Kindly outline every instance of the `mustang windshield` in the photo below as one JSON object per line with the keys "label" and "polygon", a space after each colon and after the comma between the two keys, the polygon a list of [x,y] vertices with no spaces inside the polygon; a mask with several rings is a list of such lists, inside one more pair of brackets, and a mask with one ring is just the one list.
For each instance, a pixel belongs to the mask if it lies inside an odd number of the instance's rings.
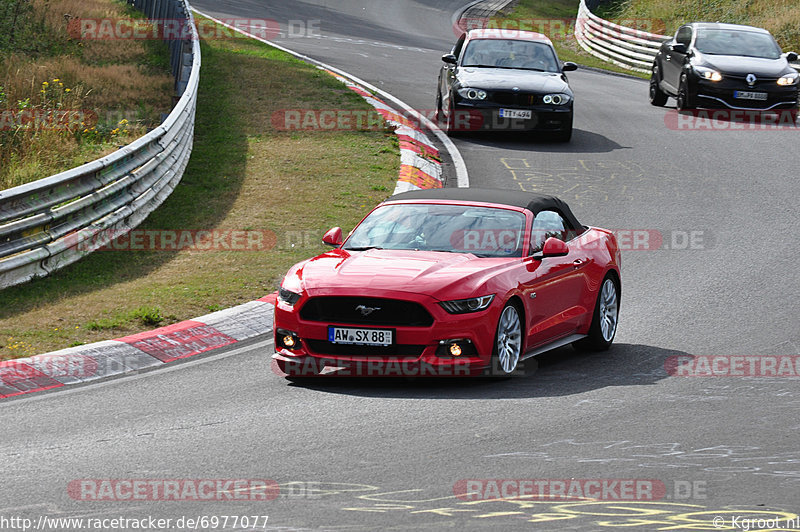
{"label": "mustang windshield", "polygon": [[559,72],[559,67],[552,49],[546,42],[534,42],[510,39],[506,40],[500,39],[476,39],[470,41],[464,53],[462,66],[520,69],[535,70],[549,72]]}
{"label": "mustang windshield", "polygon": [[778,59],[781,55],[781,50],[773,38],[767,34],[749,31],[718,29],[708,29],[703,28],[698,29],[695,46],[700,53],[723,55],[745,56],[772,59]]}
{"label": "mustang windshield", "polygon": [[458,205],[426,204],[396,204],[378,207],[358,226],[347,240],[343,249],[354,251],[373,249],[418,250],[463,253],[472,253],[481,257],[521,257],[525,222],[523,213],[506,209]]}

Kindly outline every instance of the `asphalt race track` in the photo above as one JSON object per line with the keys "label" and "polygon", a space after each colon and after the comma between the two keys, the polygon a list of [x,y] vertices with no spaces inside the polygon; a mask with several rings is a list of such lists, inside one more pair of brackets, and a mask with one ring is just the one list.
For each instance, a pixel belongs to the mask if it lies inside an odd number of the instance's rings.
{"label": "asphalt race track", "polygon": [[[271,343],[263,342],[134,377],[1,403],[0,516],[98,517],[269,516],[267,530],[354,530],[485,529],[594,530],[623,525],[635,530],[710,529],[713,518],[785,518],[800,512],[800,379],[783,377],[685,377],[668,375],[665,365],[676,356],[800,355],[800,283],[793,237],[799,233],[798,131],[718,130],[673,130],[667,126],[674,108],[651,107],[644,80],[580,70],[569,75],[577,101],[573,141],[565,145],[507,135],[467,135],[454,140],[467,164],[471,185],[550,192],[567,200],[582,223],[620,230],[649,231],[649,248],[624,250],[622,309],[616,343],[607,353],[586,356],[566,347],[527,363],[525,377],[504,381],[339,380],[311,385],[293,385],[270,371]],[[281,22],[321,20],[318,35],[275,39],[278,43],[352,73],[420,109],[433,109],[440,58],[455,41],[450,19],[465,1],[438,0],[303,1],[201,0],[192,5],[219,18],[272,18]],[[276,500],[160,501],[86,501],[67,489],[80,479],[270,479],[282,487]],[[658,501],[640,497],[621,502],[610,495],[599,501],[530,499],[500,500],[487,489],[472,499],[455,497],[470,479],[486,489],[489,479],[536,479],[550,482],[646,480],[659,491]]]}

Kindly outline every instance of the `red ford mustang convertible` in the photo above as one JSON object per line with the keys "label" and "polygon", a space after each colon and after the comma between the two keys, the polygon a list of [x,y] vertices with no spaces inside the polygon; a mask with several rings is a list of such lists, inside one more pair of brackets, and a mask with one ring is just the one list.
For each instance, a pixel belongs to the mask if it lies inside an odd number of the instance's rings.
{"label": "red ford mustang convertible", "polygon": [[469,189],[418,190],[395,195],[373,209],[343,242],[341,229],[331,229],[322,240],[336,248],[292,267],[281,283],[275,313],[275,365],[287,377],[307,377],[320,375],[381,376],[509,376],[517,372],[521,360],[570,343],[580,349],[607,350],[615,337],[621,292],[620,255],[615,237],[607,230],[581,225],[564,202],[554,197],[516,191]]}

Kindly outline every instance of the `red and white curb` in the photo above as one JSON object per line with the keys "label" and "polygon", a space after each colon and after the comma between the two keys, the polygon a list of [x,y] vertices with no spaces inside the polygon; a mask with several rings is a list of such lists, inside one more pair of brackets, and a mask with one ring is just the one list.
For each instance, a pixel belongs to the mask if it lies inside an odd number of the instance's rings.
{"label": "red and white curb", "polygon": [[411,190],[438,188],[443,188],[442,167],[439,151],[414,120],[402,115],[384,101],[366,90],[365,88],[351,80],[330,70],[319,67],[336,78],[350,89],[358,94],[380,114],[389,124],[395,128],[395,133],[398,137],[401,155],[401,166],[394,194]]}
{"label": "red and white curb", "polygon": [[131,373],[183,359],[260,336],[270,335],[272,329],[275,295],[271,294],[255,301],[157,329],[120,338],[61,350],[30,357],[0,362],[0,399],[108,378],[114,376]]}

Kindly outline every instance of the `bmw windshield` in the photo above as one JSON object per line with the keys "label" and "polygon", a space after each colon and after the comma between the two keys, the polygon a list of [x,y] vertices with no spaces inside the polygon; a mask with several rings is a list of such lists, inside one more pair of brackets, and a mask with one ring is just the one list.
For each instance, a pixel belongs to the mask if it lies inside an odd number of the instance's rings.
{"label": "bmw windshield", "polygon": [[483,67],[517,69],[551,72],[559,72],[558,63],[551,47],[546,42],[534,42],[511,39],[507,40],[497,39],[475,39],[470,41],[464,53],[462,67]]}
{"label": "bmw windshield", "polygon": [[375,209],[353,232],[342,249],[353,251],[362,251],[370,249],[416,250],[464,253],[472,253],[481,257],[522,257],[525,216],[521,212],[498,208],[461,205],[426,204],[390,204]]}

